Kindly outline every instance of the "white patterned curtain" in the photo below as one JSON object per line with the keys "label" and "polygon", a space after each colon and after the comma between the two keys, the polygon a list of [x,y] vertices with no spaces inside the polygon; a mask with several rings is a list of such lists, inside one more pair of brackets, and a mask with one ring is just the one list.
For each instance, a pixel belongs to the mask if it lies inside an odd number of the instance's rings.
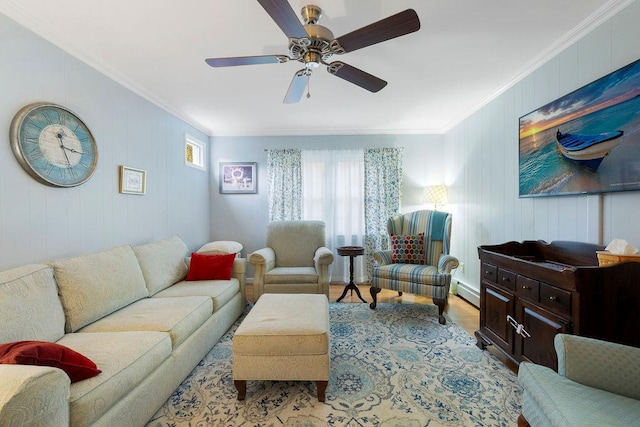
{"label": "white patterned curtain", "polygon": [[366,228],[365,233],[365,257],[367,274],[371,278],[371,271],[374,264],[373,255],[375,251],[389,249],[389,240],[386,227],[387,221],[390,217],[399,213],[402,189],[403,161],[403,148],[376,148],[364,150],[364,170],[365,194],[364,207]]}
{"label": "white patterned curtain", "polygon": [[272,149],[267,151],[267,164],[269,175],[269,221],[284,220],[301,220],[302,192],[302,173],[301,150],[297,149]]}
{"label": "white patterned curtain", "polygon": [[[342,246],[363,246],[364,224],[364,166],[363,150],[303,150],[302,155],[303,185],[303,219],[325,221],[327,246],[333,253],[337,254],[336,248]],[[349,257],[336,256],[332,271],[332,280],[349,282]],[[354,262],[354,282],[359,283],[368,281],[364,267],[363,257],[355,257]]]}

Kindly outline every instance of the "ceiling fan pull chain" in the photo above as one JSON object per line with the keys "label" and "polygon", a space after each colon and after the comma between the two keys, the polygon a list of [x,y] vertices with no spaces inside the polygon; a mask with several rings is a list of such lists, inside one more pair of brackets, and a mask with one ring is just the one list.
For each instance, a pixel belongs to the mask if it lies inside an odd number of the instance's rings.
{"label": "ceiling fan pull chain", "polygon": [[308,83],[307,84],[307,93],[306,98],[309,99],[311,97],[310,92],[310,74],[307,74]]}

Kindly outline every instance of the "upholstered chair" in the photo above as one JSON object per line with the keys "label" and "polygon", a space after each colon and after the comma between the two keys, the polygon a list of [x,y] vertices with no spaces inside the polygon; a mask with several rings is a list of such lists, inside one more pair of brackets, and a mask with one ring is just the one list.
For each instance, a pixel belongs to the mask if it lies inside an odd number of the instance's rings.
{"label": "upholstered chair", "polygon": [[523,361],[519,366],[518,379],[523,389],[521,416],[518,419],[518,426],[625,426],[638,425],[640,418],[640,348],[633,347],[591,338],[560,333],[553,338],[558,362],[557,372],[547,367]]}
{"label": "upholstered chair", "polygon": [[263,293],[301,293],[324,294],[329,298],[330,267],[334,259],[333,253],[325,245],[325,223],[321,221],[301,220],[303,221],[275,221],[267,224],[266,247],[252,253],[249,258],[249,262],[254,266],[253,296],[256,301]]}
{"label": "upholstered chair", "polygon": [[370,291],[373,301],[369,306],[374,310],[377,303],[377,295],[382,288],[398,291],[401,296],[403,292],[432,297],[433,301],[438,307],[440,324],[447,323],[443,313],[447,303],[451,280],[451,271],[459,265],[458,259],[449,254],[452,217],[450,213],[430,210],[420,210],[414,212],[394,216],[387,221],[387,229],[391,242],[392,250],[378,251],[373,254],[375,264],[372,269]]}

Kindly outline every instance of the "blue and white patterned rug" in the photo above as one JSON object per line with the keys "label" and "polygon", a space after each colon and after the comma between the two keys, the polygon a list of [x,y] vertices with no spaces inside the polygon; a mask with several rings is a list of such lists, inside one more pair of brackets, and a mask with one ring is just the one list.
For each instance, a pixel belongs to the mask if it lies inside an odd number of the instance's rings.
{"label": "blue and white patterned rug", "polygon": [[371,310],[367,304],[330,303],[331,343],[331,374],[324,403],[317,402],[315,382],[248,381],[246,401],[238,401],[232,378],[232,335],[241,319],[229,330],[149,422],[148,427],[171,426],[468,426],[514,426],[519,413],[522,391],[517,381],[517,376],[489,352],[477,349],[473,338],[461,327],[449,321],[444,327],[437,322],[437,308],[433,305],[379,303],[376,310]]}

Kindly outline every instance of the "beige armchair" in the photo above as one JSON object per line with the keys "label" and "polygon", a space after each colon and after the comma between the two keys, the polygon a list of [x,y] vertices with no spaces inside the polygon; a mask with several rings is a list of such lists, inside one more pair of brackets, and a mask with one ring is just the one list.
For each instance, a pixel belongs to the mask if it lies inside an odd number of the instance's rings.
{"label": "beige armchair", "polygon": [[558,359],[558,373],[547,367],[525,362],[519,365],[518,379],[523,388],[522,412],[518,420],[518,426],[626,426],[637,425],[640,418],[640,348],[632,347],[585,337],[563,334],[558,334],[553,338]]}
{"label": "beige armchair", "polygon": [[324,294],[329,298],[330,267],[334,259],[333,253],[325,245],[325,224],[321,221],[276,221],[269,223],[267,228],[266,247],[252,253],[249,258],[249,262],[254,266],[253,295],[256,301],[263,293],[301,293]]}

